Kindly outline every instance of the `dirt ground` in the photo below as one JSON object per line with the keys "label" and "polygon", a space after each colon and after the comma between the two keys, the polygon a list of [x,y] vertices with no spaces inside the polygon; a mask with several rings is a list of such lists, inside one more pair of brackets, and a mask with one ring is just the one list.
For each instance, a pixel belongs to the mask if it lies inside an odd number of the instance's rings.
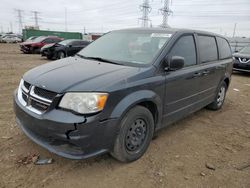
{"label": "dirt ground", "polygon": [[[115,188],[118,187],[141,187],[145,188],[150,187],[168,187],[172,188],[177,187],[230,187],[234,188],[239,187],[250,188],[250,74],[234,74],[229,88],[224,106],[222,109],[216,112],[203,109],[183,120],[161,131],[158,137],[152,141],[148,150],[144,156],[139,160],[129,164],[123,164],[106,155],[86,160],[71,160],[65,159],[50,153],[33,142],[24,135],[16,125],[12,105],[12,97],[14,89],[18,86],[19,81],[22,75],[31,68],[48,62],[46,59],[40,57],[40,55],[25,55],[20,52],[17,44],[0,44],[0,187],[91,187]],[[39,166],[29,162],[20,162],[21,159],[36,154],[45,157],[50,157],[54,159],[53,164]],[[216,169],[213,170],[207,168],[206,165]]]}

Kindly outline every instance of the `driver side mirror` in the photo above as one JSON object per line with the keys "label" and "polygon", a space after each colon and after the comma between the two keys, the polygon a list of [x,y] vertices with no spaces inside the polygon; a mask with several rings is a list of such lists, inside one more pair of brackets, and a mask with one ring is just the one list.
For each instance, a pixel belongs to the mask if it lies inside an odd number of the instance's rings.
{"label": "driver side mirror", "polygon": [[183,57],[179,56],[173,56],[170,58],[166,58],[165,61],[165,67],[166,67],[165,69],[169,71],[175,71],[183,68],[184,66],[185,59]]}
{"label": "driver side mirror", "polygon": [[72,46],[72,44],[69,44],[68,47],[71,48]]}

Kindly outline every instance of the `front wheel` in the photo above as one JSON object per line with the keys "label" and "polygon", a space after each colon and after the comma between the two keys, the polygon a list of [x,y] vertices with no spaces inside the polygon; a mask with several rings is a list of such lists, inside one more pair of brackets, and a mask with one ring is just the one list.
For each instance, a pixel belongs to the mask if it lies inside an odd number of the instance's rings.
{"label": "front wheel", "polygon": [[62,59],[65,58],[65,53],[61,51],[59,51],[58,54],[58,59]]}
{"label": "front wheel", "polygon": [[224,82],[223,82],[220,87],[218,91],[215,99],[212,103],[207,106],[208,109],[215,110],[219,110],[223,105],[225,99],[227,88],[227,84]]}
{"label": "front wheel", "polygon": [[134,161],[140,158],[146,151],[152,139],[154,130],[154,120],[152,115],[150,111],[146,108],[142,106],[137,106],[133,108],[122,118],[120,131],[115,141],[114,148],[111,154],[113,157],[122,162],[129,162]]}

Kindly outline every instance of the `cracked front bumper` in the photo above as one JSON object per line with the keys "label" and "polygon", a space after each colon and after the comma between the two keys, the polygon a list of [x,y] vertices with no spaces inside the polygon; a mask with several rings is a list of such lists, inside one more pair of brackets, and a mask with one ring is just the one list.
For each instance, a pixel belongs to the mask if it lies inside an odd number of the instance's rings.
{"label": "cracked front bumper", "polygon": [[118,131],[117,126],[118,119],[108,119],[104,121],[100,121],[98,114],[90,117],[86,117],[73,114],[62,110],[56,109],[49,111],[44,114],[40,115],[34,113],[30,111],[26,108],[19,102],[15,92],[14,97],[14,108],[16,116],[16,121],[18,125],[27,136],[36,143],[47,149],[49,151],[66,158],[75,159],[82,159],[87,158],[101,154],[109,151],[113,148],[113,144]]}

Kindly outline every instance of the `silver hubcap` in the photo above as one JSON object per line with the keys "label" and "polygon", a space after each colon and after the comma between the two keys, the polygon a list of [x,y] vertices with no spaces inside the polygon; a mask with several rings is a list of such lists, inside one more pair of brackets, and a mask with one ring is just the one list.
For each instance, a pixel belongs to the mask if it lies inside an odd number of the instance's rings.
{"label": "silver hubcap", "polygon": [[217,101],[218,105],[221,106],[224,100],[225,96],[225,91],[226,91],[225,87],[221,87],[221,88],[218,94]]}
{"label": "silver hubcap", "polygon": [[64,59],[64,55],[61,51],[59,56],[61,60],[63,57]]}

